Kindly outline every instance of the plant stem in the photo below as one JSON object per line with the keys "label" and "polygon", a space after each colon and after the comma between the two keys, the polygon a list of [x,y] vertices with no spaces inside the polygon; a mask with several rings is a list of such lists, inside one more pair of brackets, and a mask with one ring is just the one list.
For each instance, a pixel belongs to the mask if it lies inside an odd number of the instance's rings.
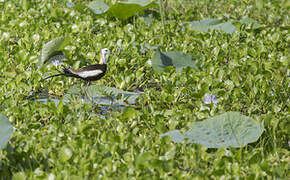
{"label": "plant stem", "polygon": [[161,19],[163,28],[163,32],[165,35],[165,20],[164,11],[164,7],[163,0],[160,0],[159,7],[160,7],[160,11]]}

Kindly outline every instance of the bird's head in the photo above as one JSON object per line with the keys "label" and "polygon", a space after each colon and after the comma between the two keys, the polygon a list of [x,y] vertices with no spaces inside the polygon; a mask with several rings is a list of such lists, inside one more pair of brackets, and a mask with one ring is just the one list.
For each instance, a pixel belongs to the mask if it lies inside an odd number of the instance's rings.
{"label": "bird's head", "polygon": [[110,50],[107,48],[103,48],[101,51],[101,55],[100,64],[106,64],[107,62],[108,57],[111,53],[112,54]]}

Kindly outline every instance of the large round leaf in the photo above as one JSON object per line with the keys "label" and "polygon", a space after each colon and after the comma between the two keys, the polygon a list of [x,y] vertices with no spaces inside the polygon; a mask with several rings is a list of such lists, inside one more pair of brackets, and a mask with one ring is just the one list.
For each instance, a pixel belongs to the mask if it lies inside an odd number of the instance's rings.
{"label": "large round leaf", "polygon": [[13,132],[13,128],[11,124],[8,119],[4,115],[0,114],[0,149],[4,148],[9,140]]}
{"label": "large round leaf", "polygon": [[100,0],[97,0],[93,1],[88,4],[88,8],[92,10],[94,13],[100,15],[98,14],[102,14],[106,12],[108,12],[106,11],[110,8],[109,7],[107,4]]}
{"label": "large round leaf", "polygon": [[245,17],[238,21],[236,21],[230,20],[226,22],[222,22],[222,20],[218,19],[206,19],[199,21],[192,21],[187,23],[190,25],[190,28],[196,31],[201,32],[206,32],[210,30],[220,30],[226,33],[231,34],[237,30],[236,26],[232,23],[237,22],[243,24],[248,24],[246,25],[253,24],[253,29],[257,29],[263,26],[261,25],[251,18]]}
{"label": "large round leaf", "polygon": [[257,141],[263,132],[263,124],[258,122],[251,118],[247,116],[242,115],[238,112],[228,112],[221,115],[216,116],[205,120],[204,121],[194,122],[191,129],[183,133],[177,130],[171,131],[161,135],[162,136],[170,136],[174,142],[182,142],[185,138],[188,143],[194,143],[203,145],[209,148],[232,147],[242,147],[249,143]]}
{"label": "large round leaf", "polygon": [[225,32],[229,34],[232,34],[235,30],[236,32],[236,27],[233,25],[231,21],[225,22],[220,21],[222,20],[216,19],[204,19],[206,20],[196,21],[188,22],[188,23],[193,30],[201,32],[206,32],[210,30],[220,30]]}
{"label": "large round leaf", "polygon": [[179,71],[186,67],[197,68],[195,64],[195,60],[193,60],[191,56],[179,51],[175,52],[162,52],[158,50],[157,50],[155,54],[153,55],[152,62],[151,61],[154,70],[158,72],[165,70],[163,69],[169,66],[174,66]]}
{"label": "large round leaf", "polygon": [[106,14],[112,17],[119,18],[117,19],[125,20],[134,15],[137,13],[149,8],[157,6],[156,5],[156,3],[148,0],[133,0],[121,1],[117,2],[111,6],[110,7],[102,1],[100,0],[95,0],[88,4],[88,6],[95,14],[102,15]]}

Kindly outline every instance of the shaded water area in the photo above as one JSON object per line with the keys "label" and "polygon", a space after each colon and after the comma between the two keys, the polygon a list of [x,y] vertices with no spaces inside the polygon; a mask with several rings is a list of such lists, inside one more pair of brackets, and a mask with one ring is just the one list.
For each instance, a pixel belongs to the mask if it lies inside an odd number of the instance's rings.
{"label": "shaded water area", "polygon": [[92,85],[85,89],[75,86],[71,87],[68,92],[61,97],[56,96],[48,94],[47,92],[43,92],[35,93],[27,99],[47,104],[49,100],[50,101],[54,102],[57,107],[61,100],[64,104],[68,104],[72,102],[77,102],[79,101],[85,103],[91,104],[93,109],[97,104],[100,108],[102,114],[106,113],[109,109],[120,110],[124,107],[129,106],[133,106],[137,100],[141,93],[129,92],[120,90],[115,88],[107,87],[103,85]]}

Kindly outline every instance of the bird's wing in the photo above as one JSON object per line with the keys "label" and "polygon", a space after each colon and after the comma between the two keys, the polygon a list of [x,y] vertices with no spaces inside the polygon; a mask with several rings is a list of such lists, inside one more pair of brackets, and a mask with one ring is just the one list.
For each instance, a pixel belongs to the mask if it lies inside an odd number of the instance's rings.
{"label": "bird's wing", "polygon": [[98,69],[94,69],[96,70],[89,70],[76,73],[76,74],[82,78],[86,78],[96,76],[104,72],[105,71]]}

